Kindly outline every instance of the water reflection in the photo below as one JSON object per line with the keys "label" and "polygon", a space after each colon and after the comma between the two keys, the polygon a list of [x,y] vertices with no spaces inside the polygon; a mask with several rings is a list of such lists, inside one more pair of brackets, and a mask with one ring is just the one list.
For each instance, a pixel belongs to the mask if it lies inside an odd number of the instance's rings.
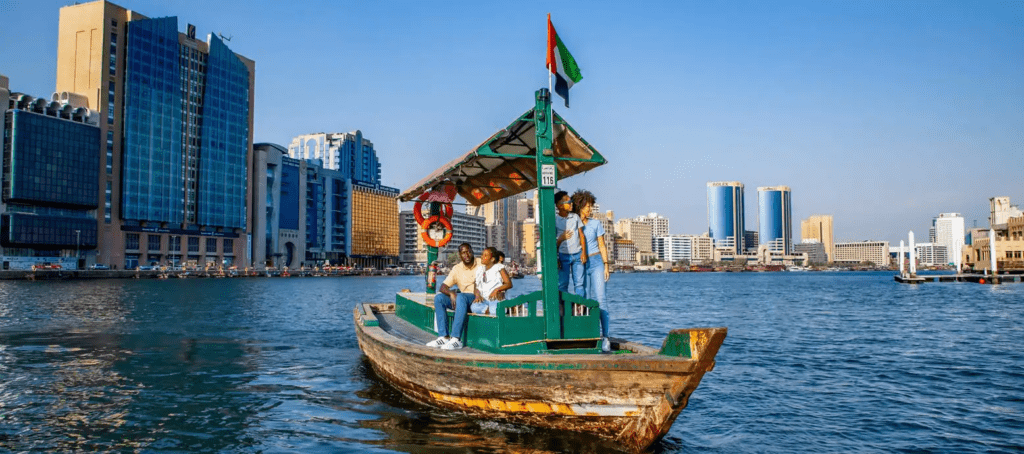
{"label": "water reflection", "polygon": [[[423,279],[416,277],[0,282],[0,452],[160,451],[287,452],[601,452],[608,448],[584,436],[473,418],[412,402],[374,375],[356,345],[351,309],[359,302],[392,300],[396,288],[417,288]],[[915,286],[896,285],[887,273],[689,273],[614,275],[607,290],[612,334],[657,347],[670,329],[691,326],[729,326],[730,334],[708,375],[666,437],[651,448],[653,452],[824,451],[828,452],[918,450],[925,446],[941,451],[1020,450],[1024,433],[1019,391],[1024,385],[1024,355],[1019,347],[1024,331],[1024,285],[930,284]],[[514,295],[539,288],[539,280],[515,280]]]}
{"label": "water reflection", "polygon": [[250,349],[241,343],[222,339],[191,339],[175,337],[66,333],[28,333],[0,336],[0,343],[5,346],[0,359],[5,376],[14,378],[0,383],[0,406],[4,409],[0,422],[0,449],[71,452],[147,448],[217,451],[254,443],[239,438],[263,404],[261,396],[238,391],[251,378]]}

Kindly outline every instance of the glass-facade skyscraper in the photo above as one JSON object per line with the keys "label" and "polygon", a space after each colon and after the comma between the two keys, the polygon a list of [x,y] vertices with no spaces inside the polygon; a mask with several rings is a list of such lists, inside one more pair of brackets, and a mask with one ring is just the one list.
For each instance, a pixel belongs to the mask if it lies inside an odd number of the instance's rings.
{"label": "glass-facade skyscraper", "polygon": [[744,246],[744,185],[739,182],[707,182],[709,235],[713,240],[715,248],[732,250],[734,254],[742,254]]}
{"label": "glass-facade skyscraper", "polygon": [[758,187],[758,204],[759,222],[758,239],[759,245],[767,245],[771,251],[780,252],[788,255],[792,250],[791,197],[791,192],[789,186],[775,186],[771,187]]}
{"label": "glass-facade skyscraper", "polygon": [[79,93],[101,112],[98,187],[98,262],[125,269],[144,264],[207,266],[250,266],[249,236],[251,229],[251,168],[255,62],[233,52],[221,38],[212,33],[204,40],[196,39],[195,26],[180,23],[176,17],[150,18],[104,0],[61,7],[58,43],[57,92]]}
{"label": "glass-facade skyscraper", "polygon": [[347,133],[319,133],[296,136],[288,147],[288,156],[295,159],[319,160],[323,168],[339,172],[342,177],[357,182],[375,185],[380,184],[381,168],[377,155],[372,142],[364,138],[360,129]]}
{"label": "glass-facade skyscraper", "polygon": [[34,265],[50,262],[72,270],[78,267],[82,253],[90,255],[97,245],[96,197],[98,168],[96,163],[100,156],[100,131],[96,124],[97,112],[57,101],[51,101],[22,94],[10,94],[5,86],[0,86],[3,105],[0,109],[0,143],[2,194],[0,201],[0,257],[3,269],[30,269]]}

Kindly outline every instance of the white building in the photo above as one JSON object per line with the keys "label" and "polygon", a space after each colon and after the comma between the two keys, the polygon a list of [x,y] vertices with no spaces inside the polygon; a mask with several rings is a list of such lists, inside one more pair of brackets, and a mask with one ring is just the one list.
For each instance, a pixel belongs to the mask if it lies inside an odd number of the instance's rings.
{"label": "white building", "polygon": [[965,235],[965,219],[958,213],[941,213],[933,221],[933,227],[935,231],[935,236],[934,243],[945,246],[947,258],[947,262],[938,264],[956,264],[961,256],[963,250]]}
{"label": "white building", "polygon": [[672,262],[685,260],[688,261],[692,259],[692,244],[689,239],[690,235],[671,235],[667,236],[662,236],[654,238],[653,251],[659,260]]}
{"label": "white building", "polygon": [[834,243],[834,262],[853,265],[863,262],[870,262],[880,266],[888,264],[890,259],[888,241],[863,241],[857,242]]}
{"label": "white building", "polygon": [[658,237],[654,239],[654,252],[657,256],[659,260],[672,262],[679,261],[683,261],[698,262],[712,258],[712,242],[710,237],[686,234],[678,234]]}
{"label": "white building", "polygon": [[288,147],[288,156],[294,159],[309,160],[320,160],[323,168],[339,171],[345,176],[357,181],[378,182],[380,178],[380,166],[376,159],[376,153],[371,142],[363,138],[361,131],[357,130],[347,133],[318,133],[295,136]]}
{"label": "white building", "polygon": [[939,266],[948,264],[950,260],[947,254],[947,249],[945,245],[934,243],[916,243],[915,250],[916,259],[919,265],[928,266]]}
{"label": "white building", "polygon": [[[458,246],[464,243],[469,243],[477,256],[481,253],[486,246],[486,228],[484,224],[484,218],[454,211],[452,218],[453,233],[451,241],[445,246],[439,250],[438,260],[444,262],[449,254],[457,254]],[[400,260],[402,264],[426,263],[427,257],[427,247],[422,238],[420,227],[416,224],[414,213],[410,210],[400,212]]]}

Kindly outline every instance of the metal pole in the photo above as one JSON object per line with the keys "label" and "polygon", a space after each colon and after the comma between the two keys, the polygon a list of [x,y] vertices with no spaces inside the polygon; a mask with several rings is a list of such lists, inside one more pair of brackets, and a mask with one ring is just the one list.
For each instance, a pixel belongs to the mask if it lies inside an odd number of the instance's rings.
{"label": "metal pole", "polygon": [[76,234],[76,269],[80,268],[79,267],[80,261],[80,230],[75,230]]}
{"label": "metal pole", "polygon": [[551,108],[551,92],[542,88],[536,92],[536,102],[534,112],[534,118],[536,133],[536,147],[538,205],[535,209],[539,217],[541,251],[540,258],[542,271],[542,289],[544,304],[544,314],[547,339],[562,339],[560,307],[561,297],[558,287],[558,279],[554,190],[558,177],[552,147],[554,133]]}

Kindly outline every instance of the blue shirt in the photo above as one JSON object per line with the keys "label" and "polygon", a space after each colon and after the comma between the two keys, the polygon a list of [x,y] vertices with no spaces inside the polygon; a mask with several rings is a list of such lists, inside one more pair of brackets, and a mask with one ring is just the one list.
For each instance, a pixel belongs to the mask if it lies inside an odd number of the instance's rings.
{"label": "blue shirt", "polygon": [[599,220],[595,219],[589,219],[583,228],[586,243],[586,247],[588,255],[600,254],[600,249],[598,243],[600,237],[602,237],[606,233],[603,227],[603,223]]}
{"label": "blue shirt", "polygon": [[562,236],[566,230],[570,230],[574,233],[572,237],[564,241],[559,245],[558,252],[566,254],[573,254],[580,253],[582,249],[580,242],[578,229],[584,227],[577,214],[571,212],[565,217],[561,217],[556,214],[556,242],[558,237]]}

